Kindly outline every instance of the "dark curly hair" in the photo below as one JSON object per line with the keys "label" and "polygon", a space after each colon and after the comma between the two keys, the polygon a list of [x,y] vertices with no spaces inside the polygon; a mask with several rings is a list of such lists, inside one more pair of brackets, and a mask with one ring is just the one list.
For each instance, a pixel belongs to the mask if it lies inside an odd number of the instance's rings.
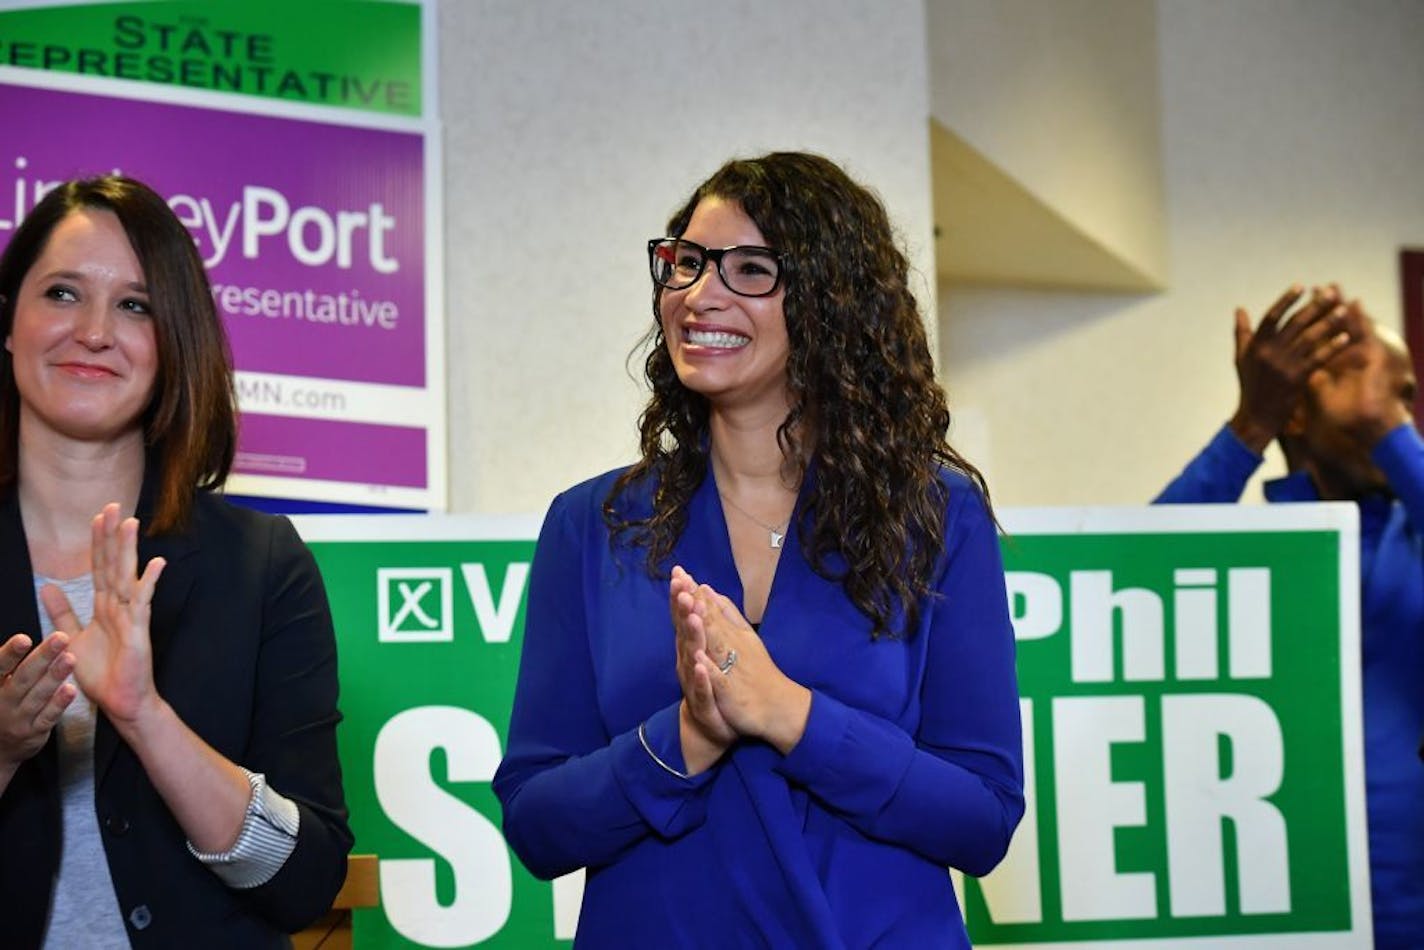
{"label": "dark curly hair", "polygon": [[[755,159],[730,161],[703,183],[668,223],[668,236],[682,236],[698,203],[712,196],[739,205],[783,258],[784,312],[790,349],[787,367],[790,409],[776,432],[790,474],[799,480],[811,463],[797,434],[804,425],[812,436],[815,475],[800,508],[797,523],[802,549],[816,573],[841,584],[850,600],[873,622],[872,636],[908,636],[918,626],[920,600],[930,593],[935,563],[942,551],[947,490],[939,472],[943,466],[964,473],[989,504],[984,477],[946,442],[950,411],[936,379],[923,324],[908,282],[909,263],[898,245],[880,199],[823,156],[779,151]],[[660,319],[644,340],[651,345],[644,367],[652,395],[639,420],[641,459],[618,478],[602,507],[613,540],[647,548],[646,567],[651,576],[663,576],[666,560],[686,524],[687,503],[706,475],[709,416],[708,400],[681,385],[664,341]],[[622,501],[630,488],[651,481],[654,489],[650,514],[627,511]],[[659,317],[660,288],[654,287],[653,311]]]}

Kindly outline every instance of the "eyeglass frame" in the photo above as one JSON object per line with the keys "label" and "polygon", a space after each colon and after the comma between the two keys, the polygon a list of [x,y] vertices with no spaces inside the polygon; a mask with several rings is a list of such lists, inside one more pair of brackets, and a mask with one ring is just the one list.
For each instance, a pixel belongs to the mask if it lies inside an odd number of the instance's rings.
{"label": "eyeglass frame", "polygon": [[[714,262],[719,279],[728,290],[740,296],[756,299],[773,295],[781,288],[787,268],[786,262],[781,252],[769,247],[757,245],[735,245],[717,249],[709,248],[687,239],[667,236],[647,240],[650,272],[655,286],[661,290],[682,291],[693,287],[706,274],[706,263],[710,260]],[[728,280],[723,267],[723,259],[726,254],[737,251],[763,251],[777,263],[777,271],[771,288],[763,293],[752,294],[736,290]],[[656,251],[657,246],[668,241],[692,246],[702,251],[702,261],[696,276],[685,285],[673,287],[658,280],[656,269],[657,264]]]}

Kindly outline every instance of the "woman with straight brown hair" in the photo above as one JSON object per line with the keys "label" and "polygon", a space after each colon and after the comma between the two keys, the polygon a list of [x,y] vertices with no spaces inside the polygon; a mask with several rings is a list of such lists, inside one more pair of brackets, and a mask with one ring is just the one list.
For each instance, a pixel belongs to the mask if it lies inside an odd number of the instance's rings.
{"label": "woman with straight brown hair", "polygon": [[287,521],[231,506],[214,493],[228,475],[236,445],[236,409],[227,344],[192,237],[157,193],[131,178],[108,176],[65,183],[45,197],[15,231],[0,266],[0,629],[17,632],[0,646],[0,891],[4,896],[6,945],[68,947],[274,946],[325,911],[342,881],[350,846],[335,743],[337,681],[334,635],[324,589],[310,554]]}

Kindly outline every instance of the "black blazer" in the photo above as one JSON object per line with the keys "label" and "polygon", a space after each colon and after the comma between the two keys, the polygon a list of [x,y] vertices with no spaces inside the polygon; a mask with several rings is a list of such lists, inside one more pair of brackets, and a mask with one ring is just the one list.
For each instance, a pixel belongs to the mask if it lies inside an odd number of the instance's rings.
{"label": "black blazer", "polygon": [[[183,721],[222,755],[252,771],[264,773],[271,787],[296,803],[301,813],[297,845],[277,876],[251,890],[231,890],[188,852],[183,834],[132,752],[100,713],[95,740],[96,809],[118,903],[133,947],[287,947],[285,933],[300,929],[325,912],[342,882],[352,839],[347,823],[335,737],[338,687],[334,631],[323,585],[313,558],[286,519],[239,508],[208,492],[197,492],[188,531],[156,538],[140,537],[139,564],[161,554],[168,562],[156,588],[150,623],[156,688]],[[60,856],[61,813],[57,782],[57,743],[53,736],[40,753],[22,765],[0,799],[0,904],[4,910],[0,941],[5,948],[40,946]],[[0,504],[0,641],[19,631],[38,635],[32,567],[14,493]],[[143,523],[152,486],[146,483],[139,516]]]}

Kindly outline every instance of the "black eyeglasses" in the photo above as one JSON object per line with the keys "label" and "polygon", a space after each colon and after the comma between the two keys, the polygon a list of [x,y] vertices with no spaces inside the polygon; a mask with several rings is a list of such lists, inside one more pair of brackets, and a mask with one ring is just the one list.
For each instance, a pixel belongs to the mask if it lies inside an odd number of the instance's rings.
{"label": "black eyeglasses", "polygon": [[649,239],[648,248],[652,278],[657,285],[669,290],[683,290],[695,284],[703,274],[708,260],[714,261],[721,280],[728,289],[742,296],[761,297],[773,294],[779,287],[782,271],[780,255],[771,248],[747,245],[710,249],[691,241],[672,238]]}

